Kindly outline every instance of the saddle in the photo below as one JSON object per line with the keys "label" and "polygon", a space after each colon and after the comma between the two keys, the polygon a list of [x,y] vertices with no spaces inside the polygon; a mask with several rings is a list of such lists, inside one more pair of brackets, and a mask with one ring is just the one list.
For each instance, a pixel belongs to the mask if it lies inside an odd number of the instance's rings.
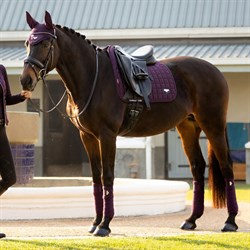
{"label": "saddle", "polygon": [[[143,98],[148,109],[150,109],[149,96],[152,90],[152,77],[148,74],[147,65],[151,65],[156,63],[156,60],[153,55],[153,47],[149,45],[138,48],[134,53],[130,55],[125,52],[121,47],[117,46],[114,47],[114,52],[121,72],[127,85],[129,90],[134,92]],[[125,93],[128,94],[130,93]]]}

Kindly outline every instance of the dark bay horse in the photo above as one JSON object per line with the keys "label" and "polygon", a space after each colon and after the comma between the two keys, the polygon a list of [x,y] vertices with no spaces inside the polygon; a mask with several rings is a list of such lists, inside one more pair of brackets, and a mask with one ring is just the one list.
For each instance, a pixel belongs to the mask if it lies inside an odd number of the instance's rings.
{"label": "dark bay horse", "polygon": [[[92,171],[94,196],[96,215],[89,232],[97,236],[108,236],[111,231],[109,225],[114,215],[113,196],[114,164],[116,149],[116,136],[123,134],[124,127],[122,126],[126,110],[128,104],[124,102],[118,97],[110,57],[106,50],[98,48],[83,36],[71,29],[53,24],[50,14],[46,11],[44,24],[39,23],[26,12],[27,21],[32,31],[26,43],[28,54],[21,77],[21,83],[24,90],[34,90],[39,79],[45,77],[46,73],[55,68],[63,81],[67,91],[68,99],[66,110],[72,122],[79,130],[80,136],[88,154]],[[229,91],[226,81],[217,68],[205,61],[196,58],[186,57],[179,57],[170,59],[164,59],[159,62],[168,66],[171,71],[177,86],[177,95],[174,101],[167,103],[151,103],[151,110],[143,109],[141,116],[133,128],[126,136],[137,137],[152,136],[176,127],[181,137],[184,150],[188,158],[193,177],[194,193],[192,213],[180,227],[185,230],[191,230],[196,228],[196,220],[202,216],[204,209],[204,174],[206,164],[199,145],[199,134],[204,131],[209,141],[209,182],[212,190],[214,207],[219,208],[227,206],[228,210],[228,217],[222,231],[236,231],[238,227],[235,221],[238,210],[235,192],[234,179],[226,132],[226,118],[228,105]]]}

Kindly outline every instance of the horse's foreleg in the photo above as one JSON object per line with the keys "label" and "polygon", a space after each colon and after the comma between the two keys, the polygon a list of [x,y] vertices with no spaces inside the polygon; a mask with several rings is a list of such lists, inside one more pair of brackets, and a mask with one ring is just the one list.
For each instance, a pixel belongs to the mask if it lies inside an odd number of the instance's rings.
{"label": "horse's foreleg", "polygon": [[96,215],[94,219],[93,223],[89,230],[88,229],[89,233],[94,233],[97,227],[101,222],[103,218],[103,190],[101,178],[101,172],[102,174],[101,165],[101,160],[100,156],[99,143],[97,139],[93,136],[92,135],[81,132],[80,134],[81,138],[89,157],[91,167],[93,182],[93,192],[95,205],[95,209]]}
{"label": "horse's foreleg", "polygon": [[193,182],[193,202],[191,216],[182,223],[181,229],[186,230],[192,230],[196,228],[196,220],[201,217],[204,211],[204,176],[205,168],[206,164],[201,151],[199,143],[199,137],[201,130],[196,122],[192,119],[187,119],[177,127],[178,131],[181,136],[184,150],[188,158],[192,174],[194,179]]}
{"label": "horse's foreleg", "polygon": [[104,193],[104,217],[102,222],[98,227],[94,233],[95,236],[107,236],[109,235],[111,231],[109,227],[109,225],[114,215],[113,189],[114,173],[114,166],[116,147],[116,137],[108,136],[110,137],[101,138],[101,157],[103,169],[103,174],[102,178]]}

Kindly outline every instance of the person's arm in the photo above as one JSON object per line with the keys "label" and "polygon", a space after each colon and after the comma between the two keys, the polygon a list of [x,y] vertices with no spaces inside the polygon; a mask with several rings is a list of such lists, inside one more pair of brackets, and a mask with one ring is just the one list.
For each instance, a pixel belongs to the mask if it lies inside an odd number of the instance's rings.
{"label": "person's arm", "polygon": [[22,102],[28,98],[32,97],[31,96],[31,92],[27,91],[23,91],[19,94],[15,95],[12,95],[10,88],[10,86],[8,80],[6,69],[3,66],[2,70],[4,78],[6,85],[6,96],[5,94],[6,101],[6,105],[13,105]]}

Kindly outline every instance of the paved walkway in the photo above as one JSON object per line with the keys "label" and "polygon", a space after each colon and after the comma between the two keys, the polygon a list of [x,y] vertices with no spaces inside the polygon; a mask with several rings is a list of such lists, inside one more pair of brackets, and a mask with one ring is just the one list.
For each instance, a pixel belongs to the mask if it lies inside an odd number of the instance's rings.
{"label": "paved walkway", "polygon": [[[182,222],[189,216],[191,208],[191,204],[189,200],[185,211],[173,214],[168,214],[152,216],[122,217],[115,217],[111,223],[111,228],[112,232],[110,236],[115,237],[138,236],[161,236],[185,234],[190,234],[190,232],[182,231],[179,227]],[[87,231],[91,223],[91,219],[66,219],[18,221],[0,221],[0,231],[5,233],[8,238],[51,237],[86,237],[90,236]],[[207,233],[219,233],[227,217],[227,213],[226,209],[214,209],[209,202],[207,202],[204,215],[197,222],[197,229],[191,232],[200,234]],[[241,202],[239,205],[239,213],[237,217],[237,223],[239,227],[239,232],[250,232],[250,203]]]}

